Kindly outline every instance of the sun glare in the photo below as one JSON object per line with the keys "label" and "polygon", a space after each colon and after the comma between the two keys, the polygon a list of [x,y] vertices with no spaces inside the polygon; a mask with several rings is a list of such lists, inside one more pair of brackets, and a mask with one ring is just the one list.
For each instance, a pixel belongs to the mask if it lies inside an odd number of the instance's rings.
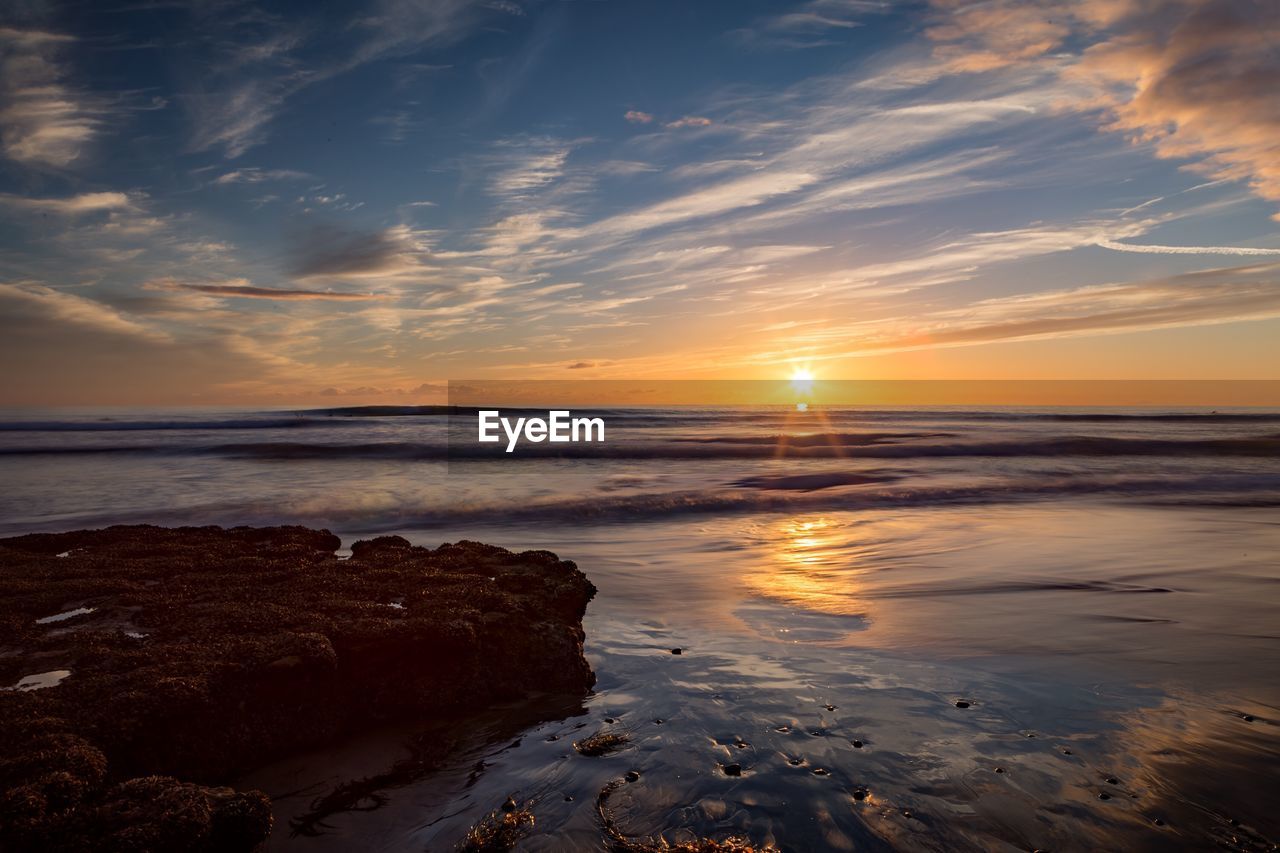
{"label": "sun glare", "polygon": [[[797,367],[792,370],[790,384],[794,393],[802,397],[810,397],[813,392],[814,381],[812,371],[804,367]],[[805,412],[808,408],[808,402],[798,401],[796,407],[798,411]]]}

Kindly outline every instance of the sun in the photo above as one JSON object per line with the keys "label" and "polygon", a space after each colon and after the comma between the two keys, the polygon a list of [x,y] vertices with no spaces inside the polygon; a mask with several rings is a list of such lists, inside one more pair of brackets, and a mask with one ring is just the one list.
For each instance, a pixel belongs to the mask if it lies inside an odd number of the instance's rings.
{"label": "sun", "polygon": [[[803,398],[811,397],[813,393],[814,379],[812,371],[806,367],[797,367],[792,370],[790,378],[790,385],[793,393]],[[807,402],[797,402],[797,410],[802,411],[807,411]]]}

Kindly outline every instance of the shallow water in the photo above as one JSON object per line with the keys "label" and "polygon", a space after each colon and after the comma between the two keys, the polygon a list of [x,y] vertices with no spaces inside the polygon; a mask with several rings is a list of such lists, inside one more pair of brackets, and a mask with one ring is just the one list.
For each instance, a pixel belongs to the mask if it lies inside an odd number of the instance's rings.
{"label": "shallow water", "polygon": [[[389,773],[346,811],[315,815],[315,801],[345,781],[381,775],[404,757],[415,727],[366,734],[340,747],[267,767],[247,779],[278,798],[274,850],[444,850],[510,794],[532,799],[538,825],[521,850],[601,849],[595,797],[607,783],[637,771],[608,801],[618,823],[630,836],[741,835],[790,850],[1270,849],[1280,830],[1270,802],[1280,785],[1280,464],[1267,442],[1280,430],[1280,415],[1252,412],[1214,418],[1106,412],[826,412],[824,428],[805,432],[790,413],[701,412],[670,420],[636,413],[608,458],[505,461],[444,454],[439,418],[368,418],[281,427],[279,414],[201,414],[194,430],[151,412],[140,429],[71,430],[69,418],[0,434],[0,466],[15,485],[3,498],[6,529],[66,528],[123,520],[326,524],[345,540],[391,530],[425,546],[466,537],[518,549],[547,548],[576,561],[601,589],[586,618],[587,652],[600,681],[583,705],[508,708],[469,721],[470,748],[429,774]],[[631,745],[611,756],[577,755],[571,743],[599,730],[625,731]],[[840,434],[840,454],[798,459],[804,448],[831,448],[827,434]],[[778,432],[800,436],[779,453]]]}

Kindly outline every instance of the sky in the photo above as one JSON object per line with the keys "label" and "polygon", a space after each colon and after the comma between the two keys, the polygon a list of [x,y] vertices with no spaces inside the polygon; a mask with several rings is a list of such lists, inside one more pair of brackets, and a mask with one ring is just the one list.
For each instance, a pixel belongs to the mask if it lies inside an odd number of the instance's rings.
{"label": "sky", "polygon": [[1280,379],[1280,13],[1273,0],[1079,0],[1075,2],[782,0],[391,0],[285,3],[7,0],[0,14],[0,405],[101,405],[419,402],[456,379],[769,379],[804,371],[825,379]]}

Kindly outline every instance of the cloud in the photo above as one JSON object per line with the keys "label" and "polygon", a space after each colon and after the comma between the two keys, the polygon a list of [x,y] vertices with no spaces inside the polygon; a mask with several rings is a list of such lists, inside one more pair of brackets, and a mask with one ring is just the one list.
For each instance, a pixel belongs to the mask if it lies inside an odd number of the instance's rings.
{"label": "cloud", "polygon": [[555,182],[564,176],[566,163],[573,147],[571,143],[556,139],[543,137],[519,137],[501,142],[492,156],[488,158],[488,165],[494,172],[489,183],[490,191],[493,195],[509,200],[525,200],[530,194]]}
{"label": "cloud", "polygon": [[75,161],[96,133],[99,122],[96,112],[82,96],[64,83],[68,73],[58,57],[62,47],[74,40],[67,36],[41,31],[0,27],[0,136],[0,144],[6,157],[27,165],[63,168]]}
{"label": "cloud", "polygon": [[1153,254],[1186,254],[1201,255],[1205,254],[1251,256],[1280,255],[1280,248],[1270,248],[1207,246],[1176,246],[1131,244],[1108,240],[1100,240],[1095,244],[1101,247],[1123,252]]}
{"label": "cloud", "polygon": [[836,324],[789,337],[786,349],[757,355],[758,360],[769,362],[802,349],[811,360],[842,359],[866,354],[1001,342],[1096,335],[1280,317],[1280,263],[1202,271],[1135,283],[1095,285],[982,300],[962,307],[845,325]]}
{"label": "cloud", "polygon": [[221,185],[238,184],[255,184],[272,181],[306,180],[314,177],[305,172],[287,169],[263,169],[255,167],[245,167],[225,173],[214,180],[215,184]]}
{"label": "cloud", "polygon": [[268,385],[283,381],[284,358],[266,355],[256,343],[238,334],[208,327],[191,329],[181,338],[142,322],[98,301],[35,283],[0,283],[0,362],[13,367],[0,373],[0,403],[19,405],[157,404],[227,398],[229,388]]}
{"label": "cloud", "polygon": [[168,336],[144,326],[126,317],[103,303],[36,283],[0,283],[0,302],[8,306],[5,313],[9,320],[14,320],[21,316],[45,318],[54,322],[83,329],[156,341],[168,341]]}
{"label": "cloud", "polygon": [[712,120],[708,118],[700,116],[685,116],[681,118],[665,123],[665,127],[672,129],[676,129],[692,127],[706,127],[713,124]]}
{"label": "cloud", "polygon": [[[935,19],[925,33],[938,44],[934,51],[952,72],[980,72],[1031,63],[1054,69],[1076,92],[1060,106],[1083,110],[1102,110],[1106,116],[1104,127],[1153,146],[1160,157],[1187,160],[1198,170],[1215,178],[1244,181],[1262,198],[1280,203],[1280,100],[1275,94],[1280,74],[1280,17],[1272,3],[1246,0],[1172,0],[1163,4],[1130,0],[1081,0],[1075,3],[1011,0],[969,4],[968,0],[933,0]],[[1058,55],[1065,51],[1073,55],[1067,62]]]}
{"label": "cloud", "polygon": [[642,111],[634,110],[628,110],[624,115],[625,120],[632,123],[645,124],[651,123],[654,119],[653,115]]}
{"label": "cloud", "polygon": [[269,288],[251,285],[239,280],[234,283],[208,284],[195,284],[178,282],[171,279],[150,282],[149,287],[156,289],[188,291],[215,296],[238,298],[292,301],[367,301],[389,298],[385,295],[369,293],[355,293],[294,289]]}
{"label": "cloud", "polygon": [[765,171],[757,174],[720,183],[630,212],[620,214],[594,223],[585,230],[589,233],[624,235],[694,219],[715,215],[758,205],[772,198],[794,192],[815,182],[818,178],[810,173]]}
{"label": "cloud", "polygon": [[423,275],[432,269],[425,263],[430,251],[422,236],[405,225],[374,232],[352,231],[329,225],[319,225],[311,228],[301,234],[293,250],[293,273],[300,278],[331,278],[336,279],[393,278]]}
{"label": "cloud", "polygon": [[[519,8],[514,2],[483,3],[472,0],[379,0],[357,6],[358,11],[346,20],[292,18],[288,22],[258,14],[230,14],[218,4],[213,4],[202,23],[208,36],[204,45],[209,55],[201,57],[200,85],[183,98],[192,120],[191,148],[198,151],[220,148],[228,158],[238,157],[267,138],[269,125],[295,95],[315,85],[375,61],[407,55],[428,47],[445,47],[463,39],[496,15],[516,15]],[[342,40],[333,39],[334,32],[343,34]]]}
{"label": "cloud", "polygon": [[861,26],[860,18],[869,13],[882,12],[888,8],[889,3],[867,0],[810,0],[791,11],[757,19],[751,26],[732,31],[730,35],[747,45],[762,47],[795,48],[811,48],[828,46],[839,43],[829,37],[833,33]]}
{"label": "cloud", "polygon": [[92,192],[64,198],[37,198],[6,194],[0,194],[0,204],[31,211],[54,213],[69,216],[106,211],[128,210],[133,208],[133,199],[127,194],[120,192]]}

